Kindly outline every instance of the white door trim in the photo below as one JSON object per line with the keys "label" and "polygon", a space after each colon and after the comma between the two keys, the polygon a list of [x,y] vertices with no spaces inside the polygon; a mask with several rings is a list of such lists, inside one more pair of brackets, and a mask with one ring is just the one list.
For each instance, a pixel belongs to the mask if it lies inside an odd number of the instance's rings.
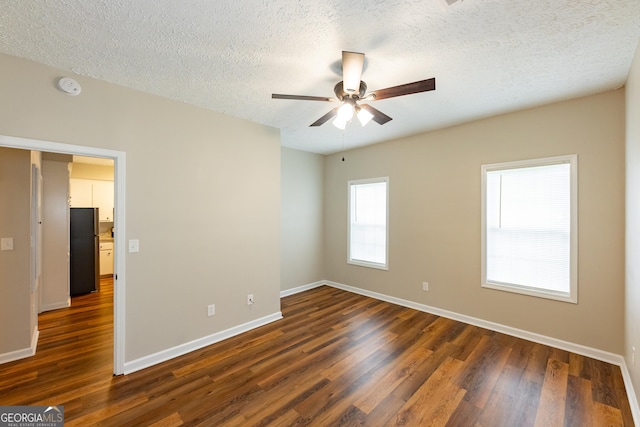
{"label": "white door trim", "polygon": [[125,192],[126,152],[120,151],[47,141],[0,135],[0,146],[5,147],[37,151],[96,157],[109,158],[114,160],[114,220],[117,225],[114,238],[115,249],[114,270],[114,375],[124,374],[125,336],[125,213]]}

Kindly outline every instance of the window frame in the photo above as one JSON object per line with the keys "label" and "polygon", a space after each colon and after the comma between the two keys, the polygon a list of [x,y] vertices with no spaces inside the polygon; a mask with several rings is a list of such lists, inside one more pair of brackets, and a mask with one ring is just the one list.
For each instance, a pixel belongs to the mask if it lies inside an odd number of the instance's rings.
{"label": "window frame", "polygon": [[[481,194],[481,287],[504,291],[536,297],[572,303],[577,304],[578,300],[578,158],[576,154],[567,155],[481,165],[481,179],[482,183]],[[491,282],[487,280],[487,173],[496,171],[554,165],[557,164],[570,164],[570,196],[569,278],[569,293],[534,287],[498,282]]]}
{"label": "window frame", "polygon": [[[353,180],[349,180],[347,184],[347,249],[347,263],[354,265],[383,270],[389,270],[389,187],[390,187],[388,175],[387,177],[382,177]],[[351,198],[352,190],[352,186],[357,185],[379,183],[384,182],[386,185],[386,205],[385,242],[385,263],[379,263],[365,260],[353,259],[351,251],[351,227],[352,223],[351,219],[352,211],[352,202]]]}

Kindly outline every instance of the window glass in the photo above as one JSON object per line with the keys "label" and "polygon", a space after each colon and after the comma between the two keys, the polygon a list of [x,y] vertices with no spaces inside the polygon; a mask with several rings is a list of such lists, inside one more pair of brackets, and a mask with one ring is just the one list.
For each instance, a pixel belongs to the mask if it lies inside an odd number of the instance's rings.
{"label": "window glass", "polygon": [[387,268],[387,251],[388,229],[387,225],[388,207],[388,178],[376,178],[378,179],[351,181],[349,183],[349,263],[385,269]]}
{"label": "window glass", "polygon": [[576,190],[575,178],[576,156],[563,157],[483,166],[483,286],[566,300],[575,302],[576,264],[576,214],[575,210]]}

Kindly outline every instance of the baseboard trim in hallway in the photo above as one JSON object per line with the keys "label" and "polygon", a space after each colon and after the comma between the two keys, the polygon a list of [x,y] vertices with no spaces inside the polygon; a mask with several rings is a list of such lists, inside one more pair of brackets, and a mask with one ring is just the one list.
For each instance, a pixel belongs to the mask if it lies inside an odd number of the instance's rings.
{"label": "baseboard trim in hallway", "polygon": [[26,358],[33,356],[36,352],[37,345],[39,336],[39,331],[35,330],[33,334],[30,347],[9,352],[0,355],[0,364],[2,364]]}

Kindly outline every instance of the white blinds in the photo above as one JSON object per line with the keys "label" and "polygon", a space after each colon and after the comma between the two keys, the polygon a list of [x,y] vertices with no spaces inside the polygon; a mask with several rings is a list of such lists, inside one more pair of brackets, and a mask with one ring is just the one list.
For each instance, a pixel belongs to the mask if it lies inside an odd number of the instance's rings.
{"label": "white blinds", "polygon": [[570,288],[571,171],[569,163],[547,165],[490,171],[486,173],[486,281],[498,284],[507,284],[569,294]]}
{"label": "white blinds", "polygon": [[387,214],[387,181],[357,184],[350,184],[350,260],[368,262],[378,264],[386,264]]}

